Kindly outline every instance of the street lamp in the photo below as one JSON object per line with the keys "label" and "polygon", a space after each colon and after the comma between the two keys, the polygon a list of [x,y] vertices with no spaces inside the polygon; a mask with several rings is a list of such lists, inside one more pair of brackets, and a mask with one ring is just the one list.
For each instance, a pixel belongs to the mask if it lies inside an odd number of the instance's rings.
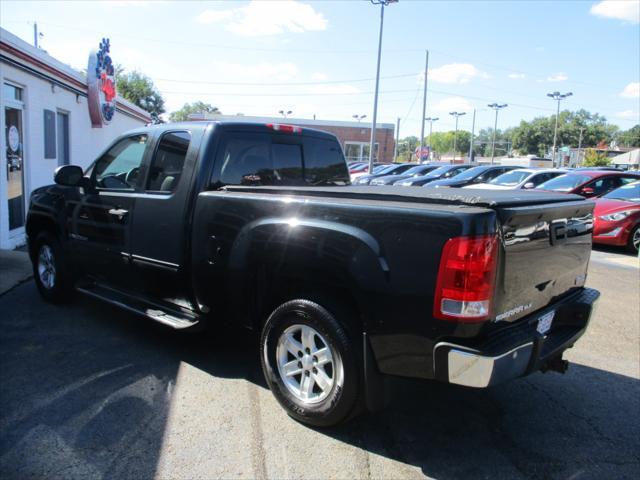
{"label": "street lamp", "polygon": [[[431,157],[432,147],[432,142],[431,144],[432,136],[432,130],[433,122],[437,121],[440,119],[437,117],[427,117],[426,116],[425,121],[429,122],[430,126],[429,133],[429,148],[430,152],[429,156]],[[422,154],[421,152],[420,155]]]}
{"label": "street lamp", "polygon": [[546,94],[547,96],[557,101],[557,111],[555,123],[554,136],[552,152],[552,162],[555,167],[556,159],[557,134],[558,128],[558,124],[560,105],[560,101],[570,96],[572,96],[572,92],[569,92],[562,94],[556,90],[555,92]]}
{"label": "street lamp", "polygon": [[278,112],[286,119],[288,115],[289,115],[293,112],[290,110],[287,111],[281,110]]}
{"label": "street lamp", "polygon": [[491,103],[493,104],[488,104],[488,108],[489,107],[495,110],[495,119],[493,135],[492,145],[491,164],[493,165],[494,161],[495,151],[495,146],[497,126],[498,113],[500,109],[505,108],[509,105],[505,104]]}
{"label": "street lamp", "polygon": [[459,112],[453,111],[455,112],[450,112],[449,114],[455,117],[455,131],[454,138],[453,159],[452,163],[455,162],[456,156],[457,141],[458,121],[459,117],[464,115],[467,113],[465,112]]}
{"label": "street lamp", "polygon": [[376,131],[377,109],[380,72],[381,52],[383,30],[384,12],[384,7],[392,3],[397,3],[399,0],[370,0],[371,4],[381,6],[380,16],[379,39],[378,45],[377,64],[374,98],[373,114],[372,121],[370,145],[369,158],[369,169],[368,167],[369,175],[373,173],[375,139]]}
{"label": "street lamp", "polygon": [[362,119],[366,118],[367,115],[356,115],[358,114],[354,115],[351,117],[355,119],[359,122],[361,122]]}

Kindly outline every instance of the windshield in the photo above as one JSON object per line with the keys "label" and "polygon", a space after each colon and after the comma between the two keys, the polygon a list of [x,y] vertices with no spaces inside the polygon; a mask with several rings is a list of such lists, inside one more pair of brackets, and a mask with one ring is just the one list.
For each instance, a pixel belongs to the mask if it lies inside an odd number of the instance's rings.
{"label": "windshield", "polygon": [[455,176],[455,180],[465,180],[472,179],[486,171],[486,167],[482,166],[478,166],[476,167],[470,168]]}
{"label": "windshield", "polygon": [[603,198],[613,199],[618,200],[622,200],[636,203],[640,203],[640,182],[634,182],[634,183],[622,186],[610,192],[603,196]]}
{"label": "windshield", "polygon": [[395,166],[393,165],[388,165],[384,164],[386,165],[380,165],[376,167],[374,167],[373,172],[374,174],[383,173],[383,172],[388,170],[393,167]]}
{"label": "windshield", "polygon": [[436,177],[441,175],[445,173],[452,168],[450,167],[452,166],[443,166],[435,169],[425,174],[425,176],[432,177]]}
{"label": "windshield", "polygon": [[566,174],[547,181],[537,186],[536,188],[540,189],[563,192],[571,191],[580,185],[592,179],[592,177],[585,175],[573,174]]}
{"label": "windshield", "polygon": [[421,166],[416,166],[409,169],[402,174],[409,175],[425,174],[428,172],[436,168],[437,167],[431,166],[419,165]]}
{"label": "windshield", "polygon": [[503,174],[497,177],[489,182],[491,184],[505,186],[514,186],[520,183],[532,174],[532,172],[519,170],[515,170]]}

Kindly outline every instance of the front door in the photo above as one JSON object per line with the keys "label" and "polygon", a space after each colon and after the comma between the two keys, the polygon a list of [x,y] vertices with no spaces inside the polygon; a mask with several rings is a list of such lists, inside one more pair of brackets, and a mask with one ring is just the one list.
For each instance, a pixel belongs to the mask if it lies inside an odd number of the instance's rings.
{"label": "front door", "polygon": [[148,137],[144,133],[121,139],[96,161],[91,171],[90,176],[93,188],[82,195],[79,202],[71,211],[70,231],[79,268],[86,274],[99,280],[116,286],[125,284],[130,274],[131,226],[138,188],[139,173],[146,151]]}
{"label": "front door", "polygon": [[5,164],[7,183],[7,193],[9,229],[11,233],[19,233],[23,231],[25,223],[25,194],[24,175],[25,163],[24,150],[23,113],[21,104],[22,96],[22,89],[8,84],[3,85],[7,105],[4,109],[5,129]]}

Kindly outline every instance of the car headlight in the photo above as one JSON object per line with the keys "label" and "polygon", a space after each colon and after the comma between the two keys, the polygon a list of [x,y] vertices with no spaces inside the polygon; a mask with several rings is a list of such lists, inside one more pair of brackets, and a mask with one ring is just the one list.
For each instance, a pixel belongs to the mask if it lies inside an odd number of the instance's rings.
{"label": "car headlight", "polygon": [[413,182],[411,181],[403,181],[405,182],[400,182],[399,185],[406,186],[411,186]]}
{"label": "car headlight", "polygon": [[370,185],[384,185],[384,181],[382,180],[372,180],[370,183]]}
{"label": "car headlight", "polygon": [[610,214],[605,215],[598,217],[606,221],[618,221],[622,220],[626,218],[633,213],[634,213],[634,210],[629,210],[625,211],[617,212]]}

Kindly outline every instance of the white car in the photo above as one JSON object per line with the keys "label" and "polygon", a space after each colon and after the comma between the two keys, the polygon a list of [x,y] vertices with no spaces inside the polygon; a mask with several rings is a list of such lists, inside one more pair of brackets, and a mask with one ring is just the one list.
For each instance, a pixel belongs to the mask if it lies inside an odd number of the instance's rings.
{"label": "white car", "polygon": [[543,183],[556,177],[568,173],[564,170],[554,169],[528,168],[509,171],[495,178],[488,183],[475,184],[463,187],[464,188],[501,190],[532,189]]}

